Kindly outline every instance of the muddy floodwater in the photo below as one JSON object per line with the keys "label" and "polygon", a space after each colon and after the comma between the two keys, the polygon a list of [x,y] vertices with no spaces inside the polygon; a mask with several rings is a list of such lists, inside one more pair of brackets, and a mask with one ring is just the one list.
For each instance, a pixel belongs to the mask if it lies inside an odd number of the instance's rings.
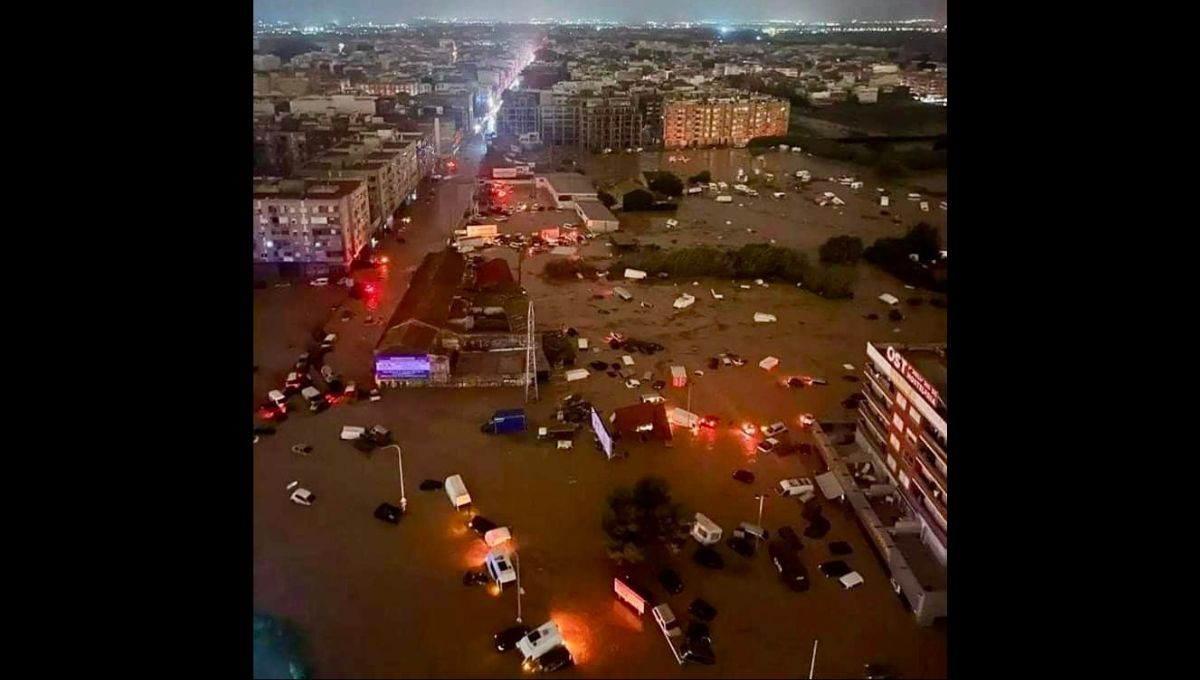
{"label": "muddy floodwater", "polygon": [[[568,451],[535,439],[536,426],[550,422],[559,397],[581,393],[606,414],[652,391],[597,372],[567,385],[560,371],[540,387],[540,401],[526,404],[521,389],[415,389],[387,392],[382,401],[339,405],[319,415],[296,414],[254,446],[254,609],[296,621],[313,651],[313,677],[411,678],[514,677],[521,674],[519,652],[496,653],[491,635],[514,623],[519,609],[515,586],[502,592],[461,584],[464,571],[481,566],[487,550],[441,490],[419,491],[420,481],[462,474],[477,513],[511,529],[520,564],[522,618],[531,628],[552,619],[559,624],[578,665],[557,675],[566,678],[805,677],[814,640],[819,640],[814,677],[861,677],[864,663],[887,662],[902,678],[946,676],[946,626],[919,627],[890,588],[887,575],[847,509],[823,500],[832,529],[823,540],[805,539],[801,557],[813,585],[807,593],[793,593],[781,583],[763,547],[750,559],[718,546],[727,566],[714,572],[692,563],[693,541],[678,555],[653,550],[634,570],[659,602],[667,602],[682,620],[692,599],[703,596],[720,611],[711,626],[716,666],[678,665],[649,612],[641,618],[615,600],[600,519],[606,494],[647,474],[664,476],[689,514],[701,511],[727,530],[758,517],[757,493],[768,492],[761,521],[773,534],[783,525],[805,529],[798,504],[769,492],[778,480],[820,472],[816,455],[755,456],[754,440],[738,432],[740,424],[785,421],[798,442],[809,441],[796,424],[801,412],[836,421],[855,418],[839,404],[859,386],[844,379],[843,363],[862,369],[867,341],[945,342],[947,311],[928,305],[929,293],[911,290],[870,266],[859,265],[854,300],[828,301],[792,285],[723,280],[686,280],[606,281],[548,282],[539,275],[552,255],[527,257],[522,279],[534,302],[539,330],[573,328],[600,351],[580,351],[576,364],[622,361],[602,340],[610,330],[666,346],[656,355],[633,354],[634,371],[669,381],[669,365],[686,365],[692,389],[665,388],[667,403],[722,418],[720,427],[697,434],[677,429],[672,444],[620,442],[628,457],[607,461],[585,429]],[[798,190],[782,181],[783,199],[762,196],[719,206],[709,197],[686,198],[675,216],[681,226],[666,230],[667,214],[622,217],[623,228],[645,241],[662,244],[778,242],[811,253],[830,235],[894,236],[921,219],[946,228],[936,197],[928,214],[903,198],[910,185],[891,188],[902,224],[880,215],[874,181],[857,191],[827,183]],[[256,335],[293,323],[279,301],[302,297],[327,310],[337,302],[356,313],[341,331],[350,341],[330,355],[336,369],[365,381],[377,326],[362,324],[363,302],[337,300],[332,293],[256,291]],[[467,182],[451,182],[418,214],[428,218],[411,228],[418,247],[389,245],[397,259],[388,279],[382,313],[389,314],[406,286],[407,270],[448,234],[471,193]],[[600,179],[617,179],[633,167],[668,167],[684,177],[707,168],[729,183],[738,167],[755,168],[745,151],[691,152],[687,163],[665,161],[671,153],[588,157],[582,163]],[[397,527],[372,517],[377,504],[401,498],[399,457],[394,449],[363,454],[338,438],[343,425],[386,424],[401,447],[408,514]],[[777,151],[756,167],[779,176],[804,166],[818,179],[854,173],[854,169]],[[866,581],[849,592],[816,570],[836,540],[848,541],[854,552],[844,558]],[[495,409],[521,407],[529,412],[530,434],[487,436],[478,427]],[[292,359],[294,349],[255,338],[264,388]],[[893,323],[879,294],[926,300],[920,306],[899,305],[907,318]],[[654,578],[664,565],[679,571],[686,588],[669,596]],[[790,391],[778,383],[793,373],[825,378],[829,385]],[[285,489],[294,479],[318,497],[311,508],[292,504]],[[707,360],[726,350],[742,355],[748,365],[709,370]],[[580,252],[604,267],[610,249],[598,238]],[[847,201],[840,209],[817,206],[810,198],[828,189]],[[758,479],[749,487],[730,478],[736,468],[752,470]],[[697,299],[688,309],[674,310],[671,303],[684,291]],[[515,251],[496,247],[481,254],[517,261]],[[613,284],[627,288],[635,299],[623,302],[610,294]],[[566,212],[539,215],[544,223],[575,220]],[[767,355],[780,359],[773,372],[756,365]],[[513,218],[503,230],[542,227]],[[306,457],[289,450],[298,442],[315,447]],[[778,322],[755,323],[754,312],[774,314]]]}

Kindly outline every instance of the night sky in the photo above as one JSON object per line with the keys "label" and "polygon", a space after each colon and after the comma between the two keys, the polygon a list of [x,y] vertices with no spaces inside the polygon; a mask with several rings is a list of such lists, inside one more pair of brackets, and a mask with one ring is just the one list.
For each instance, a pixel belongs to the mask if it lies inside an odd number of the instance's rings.
{"label": "night sky", "polygon": [[508,0],[454,0],[434,4],[426,0],[254,0],[255,18],[268,21],[282,20],[309,23],[348,22],[352,19],[394,23],[421,16],[448,18],[452,17],[518,21],[534,18],[575,19],[591,19],[611,21],[749,21],[775,19],[808,21],[871,20],[922,18],[945,20],[947,0]]}

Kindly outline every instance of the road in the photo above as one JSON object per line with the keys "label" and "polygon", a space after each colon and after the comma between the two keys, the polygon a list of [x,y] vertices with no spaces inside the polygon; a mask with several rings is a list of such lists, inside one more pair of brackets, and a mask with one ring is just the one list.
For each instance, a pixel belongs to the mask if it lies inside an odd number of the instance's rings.
{"label": "road", "polygon": [[[280,387],[296,358],[310,341],[310,331],[319,324],[339,336],[338,351],[328,357],[329,364],[348,379],[365,386],[371,381],[372,351],[383,330],[381,323],[366,324],[367,316],[389,318],[407,290],[412,273],[427,253],[442,248],[454,230],[462,224],[464,211],[470,207],[475,173],[487,147],[480,136],[463,143],[458,162],[460,172],[450,180],[424,180],[419,187],[417,202],[397,215],[396,226],[406,226],[401,244],[393,235],[384,238],[374,252],[389,259],[388,265],[352,273],[356,279],[376,281],[378,293],[369,303],[349,298],[347,290],[338,286],[314,288],[299,280],[286,287],[272,287],[254,291],[254,362],[258,369],[255,374],[254,397],[256,404],[265,401],[267,391]],[[354,314],[348,322],[339,319],[343,309]],[[411,217],[411,224],[403,225],[398,219],[405,214]]]}

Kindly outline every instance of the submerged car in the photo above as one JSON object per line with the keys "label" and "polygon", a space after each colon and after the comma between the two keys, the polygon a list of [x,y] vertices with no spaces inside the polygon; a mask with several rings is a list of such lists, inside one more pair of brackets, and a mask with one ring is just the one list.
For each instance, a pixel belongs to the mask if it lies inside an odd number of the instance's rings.
{"label": "submerged car", "polygon": [[724,565],[723,559],[717,551],[707,546],[698,548],[694,555],[694,561],[700,565],[710,569],[721,569]]}
{"label": "submerged car", "polygon": [[669,568],[664,568],[659,575],[659,581],[667,592],[671,594],[677,594],[685,588],[682,580],[678,573]]}
{"label": "submerged car", "polygon": [[402,515],[401,509],[398,507],[385,502],[380,504],[376,509],[374,513],[375,518],[394,524],[398,524]]}
{"label": "submerged car", "polygon": [[515,647],[517,642],[528,634],[530,630],[527,626],[521,625],[516,625],[505,629],[494,635],[494,642],[498,652],[505,652]]}
{"label": "submerged car", "polygon": [[840,578],[852,572],[852,570],[844,560],[831,560],[820,564],[818,568],[826,577],[833,578]]}

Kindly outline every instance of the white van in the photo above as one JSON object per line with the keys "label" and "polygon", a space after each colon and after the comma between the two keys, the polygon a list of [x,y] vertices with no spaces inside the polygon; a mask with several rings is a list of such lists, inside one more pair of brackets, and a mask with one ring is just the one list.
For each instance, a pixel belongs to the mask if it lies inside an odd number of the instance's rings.
{"label": "white van", "polygon": [[515,582],[516,578],[516,572],[513,566],[512,562],[507,553],[497,549],[493,549],[488,552],[485,562],[486,569],[493,580],[502,588],[509,583]]}
{"label": "white van", "polygon": [[641,403],[649,403],[656,404],[665,402],[665,398],[659,394],[645,394],[640,396]]}
{"label": "white van", "polygon": [[280,390],[271,390],[268,394],[270,401],[277,407],[283,410],[286,410],[287,398]]}
{"label": "white van", "polygon": [[471,498],[466,488],[461,475],[456,474],[446,478],[445,483],[445,490],[455,509],[462,509],[471,505]]}
{"label": "white van", "polygon": [[691,532],[692,537],[703,545],[712,545],[720,542],[723,533],[721,527],[706,516],[701,513],[697,512],[695,516],[695,521],[692,527]]}
{"label": "white van", "polygon": [[516,648],[520,650],[527,662],[535,660],[555,647],[565,644],[557,624],[550,621],[532,631],[516,643]]}

